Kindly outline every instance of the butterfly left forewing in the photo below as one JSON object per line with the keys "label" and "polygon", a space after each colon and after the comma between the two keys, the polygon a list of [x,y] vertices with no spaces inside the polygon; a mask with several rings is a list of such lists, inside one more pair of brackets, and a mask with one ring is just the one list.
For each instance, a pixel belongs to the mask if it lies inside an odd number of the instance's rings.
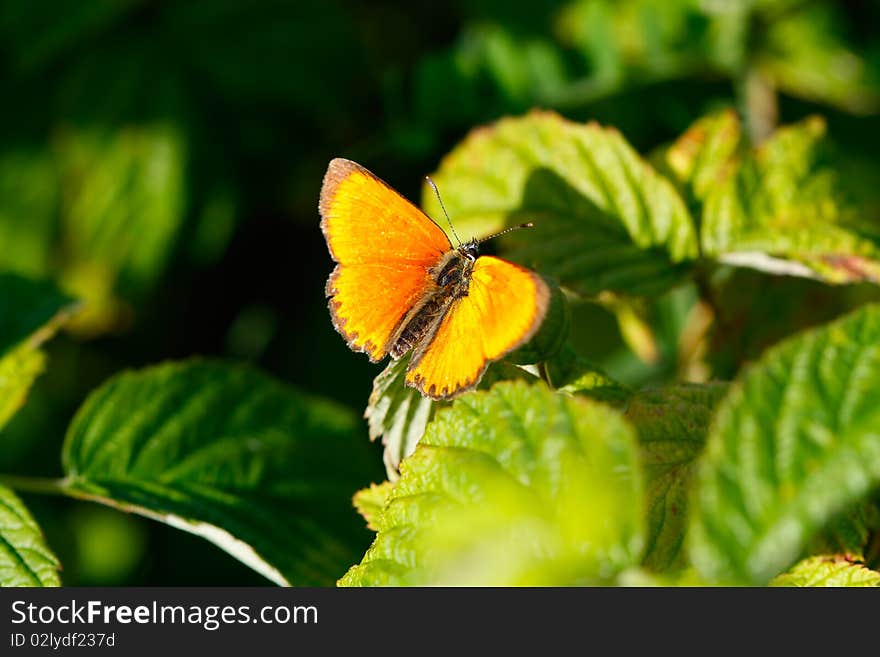
{"label": "butterfly left forewing", "polygon": [[338,158],[331,161],[325,176],[320,199],[321,227],[333,258],[338,264],[327,283],[326,292],[334,325],[353,349],[366,352],[373,362],[381,359],[387,352],[389,339],[402,318],[423,296],[432,283],[428,271],[450,247],[446,234],[424,214],[389,186],[360,165],[348,160]]}
{"label": "butterfly left forewing", "polygon": [[468,295],[452,302],[428,344],[415,352],[406,376],[406,381],[417,388],[424,394],[435,399],[449,399],[476,385],[490,362],[498,359],[529,340],[537,330],[546,313],[550,295],[547,286],[537,274],[499,258],[484,255],[476,260],[471,277]]}

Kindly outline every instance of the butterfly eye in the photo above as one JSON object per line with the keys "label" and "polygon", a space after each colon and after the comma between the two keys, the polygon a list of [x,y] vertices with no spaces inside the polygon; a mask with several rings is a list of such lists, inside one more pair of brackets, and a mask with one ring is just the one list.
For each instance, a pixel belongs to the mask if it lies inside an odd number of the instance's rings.
{"label": "butterfly eye", "polygon": [[479,255],[479,243],[475,240],[471,240],[473,241],[468,242],[460,247],[461,252],[471,261],[475,261]]}

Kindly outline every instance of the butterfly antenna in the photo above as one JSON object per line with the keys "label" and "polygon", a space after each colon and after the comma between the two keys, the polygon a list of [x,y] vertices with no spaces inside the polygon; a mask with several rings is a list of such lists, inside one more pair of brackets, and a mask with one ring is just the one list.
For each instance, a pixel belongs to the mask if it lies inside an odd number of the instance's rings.
{"label": "butterfly antenna", "polygon": [[477,243],[482,243],[490,240],[510,232],[522,229],[534,227],[534,223],[528,222],[512,226],[507,228],[496,233],[480,239]]}
{"label": "butterfly antenna", "polygon": [[430,177],[429,175],[424,177],[433,190],[443,212],[446,217],[454,237],[460,246],[462,243],[456,232],[443,203],[438,189],[436,185]]}

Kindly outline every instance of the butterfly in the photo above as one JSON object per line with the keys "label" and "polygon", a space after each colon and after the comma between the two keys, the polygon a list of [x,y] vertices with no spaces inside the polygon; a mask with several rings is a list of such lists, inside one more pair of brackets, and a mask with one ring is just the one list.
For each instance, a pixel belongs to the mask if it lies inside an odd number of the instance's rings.
{"label": "butterfly", "polygon": [[476,386],[489,364],[532,339],[547,312],[551,292],[538,274],[499,258],[479,254],[480,239],[454,245],[435,222],[386,183],[355,162],[337,157],[328,164],[320,195],[321,228],[336,266],[325,284],[333,325],[353,350],[365,352],[373,363],[389,355],[395,360],[412,353],[405,376],[406,383],[432,399],[450,399]]}

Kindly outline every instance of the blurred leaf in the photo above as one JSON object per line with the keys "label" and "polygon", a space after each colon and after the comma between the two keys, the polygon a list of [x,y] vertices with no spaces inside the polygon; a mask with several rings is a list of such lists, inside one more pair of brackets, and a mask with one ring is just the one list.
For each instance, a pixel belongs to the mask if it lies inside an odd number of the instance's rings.
{"label": "blurred leaf", "polygon": [[362,531],[350,505],[351,493],[377,475],[358,429],[358,420],[336,404],[304,396],[253,370],[217,362],[195,361],[162,365],[116,377],[90,396],[72,422],[64,445],[65,486],[70,493],[141,514],[206,538],[276,583],[319,584],[330,582],[357,556]]}
{"label": "blurred leaf", "polygon": [[875,587],[880,586],[880,572],[869,569],[862,564],[851,562],[841,557],[824,555],[807,558],[797,564],[788,571],[776,577],[770,582],[770,586],[783,587],[847,587],[858,586]]}
{"label": "blurred leaf", "polygon": [[364,415],[368,423],[370,440],[381,438],[384,447],[383,458],[386,468],[387,475],[392,481],[397,479],[399,466],[402,460],[414,451],[438,405],[446,405],[442,402],[433,402],[430,398],[422,397],[416,389],[405,385],[404,379],[410,358],[409,356],[396,360],[391,360],[384,370],[373,380],[373,387]]}
{"label": "blurred leaf", "polygon": [[508,107],[520,111],[549,100],[560,93],[568,83],[562,53],[550,40],[518,37],[499,26],[486,25],[471,32],[470,38],[478,40],[481,47],[483,64],[489,77],[497,86]]}
{"label": "blurred leaf", "polygon": [[[655,294],[678,282],[686,263],[697,256],[697,239],[690,215],[673,186],[645,163],[615,130],[592,124],[574,124],[550,112],[533,112],[523,117],[504,119],[491,126],[475,130],[445,158],[435,178],[460,236],[483,235],[509,224],[534,221],[535,230],[511,234],[507,256],[557,278],[563,286],[585,295],[610,290],[631,294]],[[432,193],[426,186],[422,201],[431,216],[443,216]]]}
{"label": "blurred leaf", "polygon": [[785,92],[814,101],[826,102],[853,113],[872,113],[880,110],[880,79],[861,53],[852,47],[844,37],[842,8],[832,3],[813,3],[772,22],[757,52],[757,65]]}
{"label": "blurred leaf", "polygon": [[629,0],[623,3],[612,0],[577,0],[568,4],[558,18],[556,28],[562,41],[579,49],[590,66],[594,77],[600,79],[638,78],[652,72],[670,75],[683,75],[691,72],[696,64],[708,65],[705,54],[708,19],[701,13],[699,4],[691,0],[668,0],[660,4],[649,0]]}
{"label": "blurred leaf", "polygon": [[719,408],[699,468],[698,484],[689,532],[690,559],[706,578],[718,582],[764,584],[797,558],[809,539],[839,514],[880,483],[880,459],[876,431],[880,418],[880,407],[875,403],[880,391],[880,306],[870,305],[824,327],[801,334],[768,351],[758,364],[741,377]]}
{"label": "blurred leaf", "polygon": [[386,481],[381,484],[372,484],[367,488],[362,489],[356,493],[353,499],[354,506],[361,515],[367,522],[367,527],[374,531],[378,531],[378,521],[390,495],[394,487],[394,483],[390,481]]}
{"label": "blurred leaf", "polygon": [[633,394],[626,405],[625,416],[637,429],[642,465],[645,478],[646,540],[642,564],[651,571],[660,572],[682,568],[685,564],[682,548],[685,538],[688,503],[693,486],[695,460],[703,449],[713,408],[727,390],[727,384],[715,383],[706,385],[681,384],[656,390],[644,390]]}
{"label": "blurred leaf", "polygon": [[70,319],[74,306],[73,301],[59,292],[54,286],[46,282],[29,280],[12,274],[0,274],[0,427],[1,429],[24,403],[31,387],[44,368],[46,357],[39,347],[54,334],[61,325]]}
{"label": "blurred leaf", "polygon": [[86,333],[102,332],[119,320],[119,307],[115,295],[140,292],[161,273],[184,216],[184,177],[185,141],[173,125],[131,126],[112,132],[93,130],[66,130],[59,135],[56,145],[64,192],[61,241],[65,285],[89,302],[87,310],[77,321],[76,327]]}
{"label": "blurred leaf", "polygon": [[35,381],[45,369],[46,357],[45,353],[32,345],[25,343],[0,358],[0,429],[2,429],[17,411],[24,405],[28,394]]}
{"label": "blurred leaf", "polygon": [[13,492],[0,484],[0,586],[6,587],[17,586],[60,586],[59,569],[59,562],[47,545],[39,527],[23,504]]}
{"label": "blurred leaf", "polygon": [[635,564],[642,545],[642,515],[639,509],[641,486],[632,430],[616,411],[589,400],[556,394],[545,386],[511,381],[461,397],[436,416],[416,452],[402,463],[402,476],[393,489],[382,513],[375,521],[380,533],[359,566],[354,566],[340,581],[341,585],[457,584],[487,585],[607,583],[621,570]]}
{"label": "blurred leaf", "polygon": [[0,154],[0,268],[31,276],[46,276],[50,270],[51,243],[54,233],[58,201],[58,185],[57,174],[47,150],[11,149]]}
{"label": "blurred leaf", "polygon": [[867,502],[860,502],[852,509],[839,515],[831,520],[822,532],[811,540],[806,551],[811,554],[836,554],[851,560],[865,560],[865,549],[872,534],[880,529],[880,510],[875,503]]}
{"label": "blurred leaf", "polygon": [[656,158],[661,172],[666,173],[678,186],[693,208],[699,207],[713,189],[735,171],[738,153],[743,143],[738,116],[731,110],[724,110],[698,120],[670,146],[662,150]]}
{"label": "blurred leaf", "polygon": [[825,141],[825,123],[821,118],[812,117],[798,124],[781,129],[744,159],[738,171],[715,188],[707,198],[702,223],[702,241],[704,253],[727,263],[777,273],[820,278],[826,282],[843,283],[864,280],[880,282],[880,228],[865,220],[849,202],[842,189]]}

